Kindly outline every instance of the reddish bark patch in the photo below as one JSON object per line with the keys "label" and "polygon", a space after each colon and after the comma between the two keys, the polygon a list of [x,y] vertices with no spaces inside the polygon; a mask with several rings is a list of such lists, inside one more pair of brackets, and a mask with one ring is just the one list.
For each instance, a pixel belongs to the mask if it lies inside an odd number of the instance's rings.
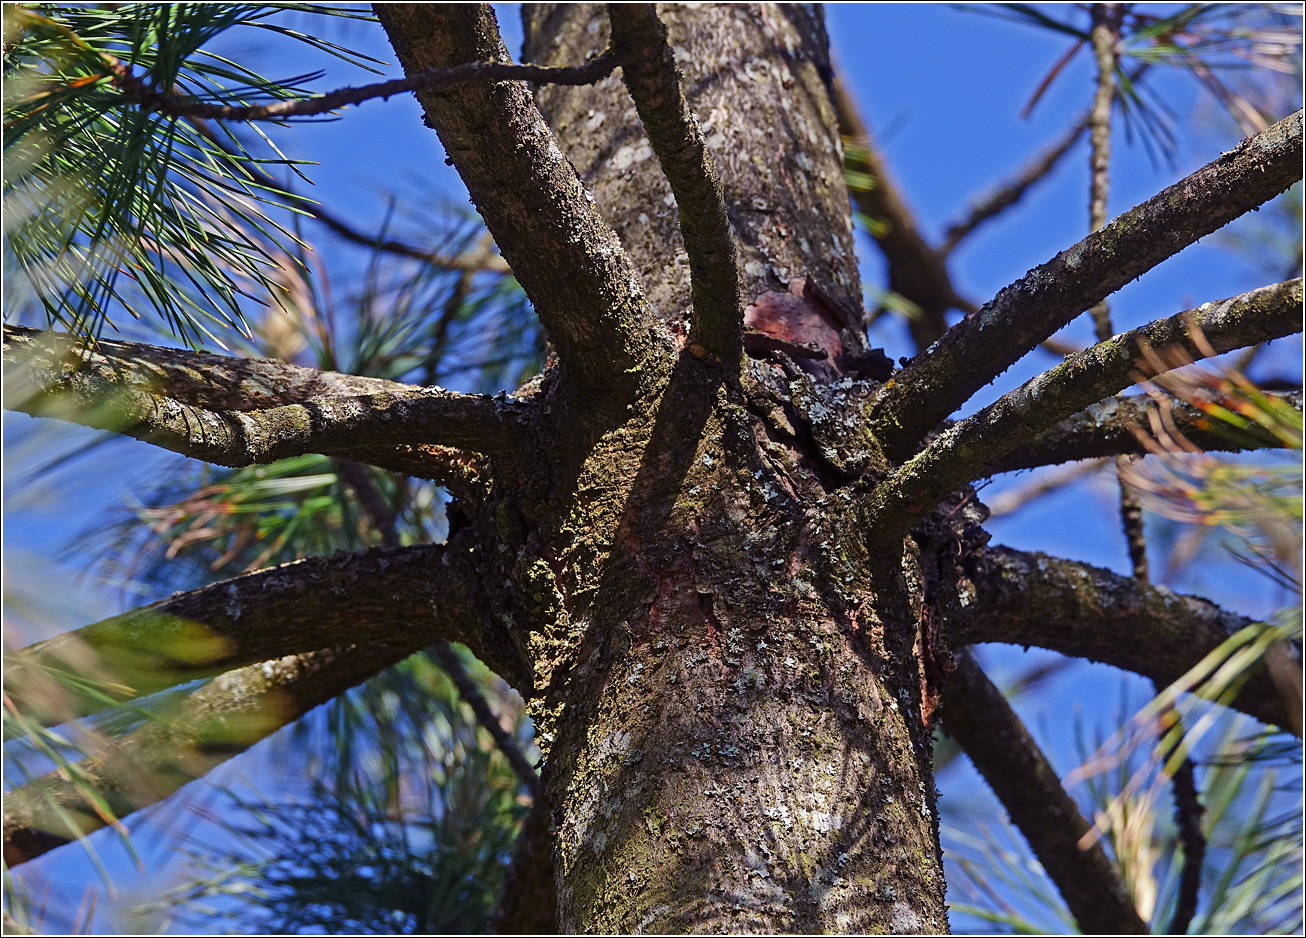
{"label": "reddish bark patch", "polygon": [[745,309],[744,325],[790,345],[813,345],[826,351],[831,359],[843,353],[843,346],[838,334],[844,323],[839,311],[825,298],[824,293],[810,283],[807,278],[799,277],[791,281],[787,292],[770,291],[760,295]]}

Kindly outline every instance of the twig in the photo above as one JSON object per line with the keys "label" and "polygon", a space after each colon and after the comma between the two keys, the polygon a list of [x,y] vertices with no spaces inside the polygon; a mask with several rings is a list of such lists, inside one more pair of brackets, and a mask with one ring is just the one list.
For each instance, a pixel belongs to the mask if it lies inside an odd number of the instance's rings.
{"label": "twig", "polygon": [[230,144],[215,132],[209,122],[201,118],[191,117],[191,122],[196,131],[229,156],[233,162],[249,179],[292,208],[306,213],[346,240],[378,250],[430,264],[437,267],[468,272],[508,273],[509,268],[502,258],[490,251],[476,250],[471,257],[461,255],[449,256],[419,248],[407,243],[360,232],[321,205],[295,197],[269,175],[240,157]]}
{"label": "twig", "polygon": [[680,227],[691,271],[692,307],[688,349],[700,356],[736,363],[742,351],[742,302],[737,250],[727,213],[722,187],[706,149],[703,134],[683,94],[680,74],[667,39],[667,30],[651,4],[608,4],[613,48],[622,67],[622,75],[651,144],[671,188],[679,213]]}
{"label": "twig", "polygon": [[446,641],[433,646],[432,652],[440,665],[446,672],[464,700],[471,708],[478,722],[491,736],[520,780],[536,798],[542,790],[539,777],[521,749],[515,737],[504,729],[498,717],[463,666],[457,655]]}
{"label": "twig", "polygon": [[1048,175],[1060,162],[1082,135],[1088,126],[1088,117],[1082,117],[1066,132],[1062,138],[1036,157],[1014,177],[972,205],[965,216],[952,224],[946,230],[938,251],[945,255],[949,254],[966,238],[984,223],[993,219],[1020,201],[1031,187]]}
{"label": "twig", "polygon": [[909,326],[918,349],[925,349],[947,330],[945,315],[950,308],[969,313],[977,310],[975,304],[961,297],[953,287],[944,254],[929,245],[919,231],[912,213],[886,166],[850,94],[836,73],[834,81],[834,104],[841,134],[850,140],[861,151],[848,157],[847,163],[874,179],[874,185],[868,189],[854,189],[851,194],[859,212],[883,223],[870,233],[888,263],[889,289],[913,303],[921,310],[921,316],[909,319]]}
{"label": "twig", "polygon": [[400,93],[423,91],[469,81],[517,81],[571,85],[592,84],[611,74],[618,62],[610,50],[581,66],[558,67],[492,62],[467,62],[444,68],[429,69],[403,78],[354,88],[342,88],[312,99],[280,102],[266,105],[246,106],[212,104],[188,96],[159,91],[134,74],[128,66],[110,55],[100,54],[114,82],[126,97],[136,101],[142,109],[172,116],[248,122],[318,115],[378,98],[385,99]]}
{"label": "twig", "polygon": [[1083,476],[1094,473],[1105,465],[1107,460],[1101,458],[1077,462],[1064,468],[1042,473],[1025,485],[1005,491],[994,497],[984,499],[991,518],[999,518],[1013,514],[1032,502],[1060,489]]}

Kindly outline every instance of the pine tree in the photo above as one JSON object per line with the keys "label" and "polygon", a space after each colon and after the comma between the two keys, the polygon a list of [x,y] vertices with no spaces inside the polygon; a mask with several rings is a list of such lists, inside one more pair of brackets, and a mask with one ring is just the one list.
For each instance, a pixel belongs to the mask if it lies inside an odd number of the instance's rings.
{"label": "pine tree", "polygon": [[[1108,224],[1106,142],[1113,110],[1139,100],[1119,57],[1122,36],[1176,46],[1195,22],[1136,18],[1099,4],[1085,34],[1100,78],[1089,119],[1095,175],[1091,232],[979,307],[950,284],[946,254],[985,218],[978,214],[935,247],[920,236],[831,65],[822,15],[807,6],[528,6],[525,66],[510,65],[491,9],[473,5],[381,4],[375,10],[407,77],[318,97],[195,52],[237,22],[281,29],[265,7],[6,8],[6,206],[25,206],[5,256],[53,327],[5,326],[6,408],[124,434],[228,470],[142,509],[169,543],[191,542],[244,572],[8,654],[4,680],[13,726],[61,767],[5,796],[5,859],[11,868],[155,800],[360,683],[384,673],[409,728],[448,721],[438,773],[422,793],[423,821],[483,866],[475,881],[499,887],[496,925],[521,931],[945,931],[948,925],[934,777],[934,732],[941,722],[987,778],[1084,931],[1139,933],[1149,925],[1110,855],[967,645],[1012,642],[1115,665],[1157,682],[1156,722],[1184,735],[1172,702],[1188,691],[1301,735],[1293,624],[1257,622],[1149,584],[1136,497],[1148,484],[1119,461],[1134,576],[989,544],[975,484],[999,472],[1148,451],[1149,407],[1179,437],[1213,450],[1300,446],[1300,392],[1202,391],[1164,381],[1174,368],[1301,331],[1302,280],[1281,281],[1113,335],[1104,298],[1184,248],[1289,189],[1301,176],[1302,112],[1285,117]],[[348,237],[349,227],[267,175],[234,127],[305,117],[413,90],[499,252],[472,231],[438,255],[378,236],[357,241],[425,264],[423,279],[367,297],[356,340],[373,352],[351,363],[306,285],[294,236],[259,199],[291,204]],[[508,394],[454,393],[435,386],[459,324],[487,309],[518,339],[497,356],[520,371],[537,349],[507,271],[528,300],[549,351],[541,373]],[[889,263],[889,304],[912,310],[918,355],[897,365],[868,343],[853,235],[855,201]],[[278,296],[282,317],[261,324],[261,357],[228,357],[104,337],[108,317],[138,307],[190,342],[240,326],[251,290]],[[946,419],[989,382],[1089,309],[1100,341],[954,424]],[[357,854],[367,824],[346,850],[320,857],[316,883],[366,864],[415,907],[449,879],[428,857]],[[158,713],[129,716],[107,751],[72,766],[48,729],[150,695]],[[483,695],[494,684],[447,643],[460,643],[527,701],[542,770],[538,777]],[[214,538],[195,519],[235,490],[299,494],[266,530],[231,524]],[[412,793],[364,791],[343,760],[322,804],[347,791],[382,822]],[[1173,734],[1164,742],[1184,824],[1196,824],[1194,774]],[[338,928],[382,930],[384,900],[339,913]],[[349,820],[306,811],[289,821],[305,842]],[[518,784],[533,802],[506,869]],[[390,924],[408,932],[462,927],[435,913]],[[1201,855],[1182,901],[1163,926],[1193,918]],[[446,538],[437,543],[431,487],[449,492]],[[287,876],[299,912],[328,900]],[[438,907],[490,909],[484,888]],[[456,690],[504,755],[459,716]],[[470,789],[450,753],[491,781]],[[1146,379],[1157,397],[1111,397]],[[1211,417],[1239,405],[1238,433]],[[311,343],[320,368],[293,363]],[[1205,848],[1188,830],[1186,856]]]}

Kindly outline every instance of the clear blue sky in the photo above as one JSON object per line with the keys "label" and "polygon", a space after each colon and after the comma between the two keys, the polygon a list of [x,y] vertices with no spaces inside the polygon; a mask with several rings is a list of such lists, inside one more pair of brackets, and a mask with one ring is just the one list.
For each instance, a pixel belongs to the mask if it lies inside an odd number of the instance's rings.
{"label": "clear blue sky", "polygon": [[[955,8],[923,4],[835,4],[827,12],[835,55],[927,237],[934,239],[977,197],[1042,148],[1082,113],[1091,98],[1091,68],[1083,52],[1052,86],[1029,119],[1020,118],[1022,106],[1068,45],[1065,37]],[[58,558],[77,534],[158,471],[161,462],[146,445],[120,440],[33,479],[49,437],[35,434],[27,417],[5,415],[6,593],[35,604],[50,630],[73,627],[117,611],[118,594],[67,581],[77,562]],[[427,203],[438,196],[466,206],[466,196],[411,96],[349,109],[340,120],[314,126],[296,125],[275,138],[291,156],[312,160],[313,196],[366,232],[385,217],[389,195]],[[1082,142],[1060,168],[1019,205],[968,241],[956,254],[952,273],[961,291],[981,302],[1087,233],[1087,146]],[[1013,518],[992,524],[995,543],[1056,553],[1126,572],[1127,558],[1116,520],[1113,487],[1076,485]],[[1111,297],[1116,331],[1279,279],[1228,252],[1211,236]],[[1174,167],[1154,164],[1140,146],[1115,133],[1110,213],[1122,212],[1231,147],[1238,134],[1207,118],[1213,105],[1185,75],[1157,73],[1154,84],[1175,111],[1181,146]],[[1114,726],[1121,684],[1111,668],[1075,666],[1021,707],[1063,773],[1079,761],[1069,733],[1074,713],[1082,713],[1089,726]],[[292,74],[313,66],[328,69],[319,89],[376,80],[355,69],[296,49],[273,51],[265,37],[255,35],[226,42],[223,50],[242,61],[261,61],[266,72]],[[1255,614],[1269,613],[1282,599],[1235,565],[1224,564],[1200,583],[1173,584]],[[75,904],[93,873],[69,848],[30,865],[37,877],[51,876]],[[379,27],[327,24],[330,37],[387,61],[395,59]],[[973,797],[983,787],[966,766],[955,765],[939,778],[945,805]],[[1054,362],[1036,353],[970,402],[970,411]],[[1267,372],[1298,374],[1301,343],[1289,342],[1266,358]],[[323,232],[318,243],[334,274],[358,269],[345,248]],[[1028,666],[1031,656],[1001,649],[987,655],[999,680]],[[520,49],[520,27],[514,5],[500,5],[500,17],[510,49]],[[84,431],[59,427],[52,431],[63,451],[74,451],[96,437]],[[867,283],[883,285],[882,264],[863,238],[863,276]],[[892,357],[911,353],[902,328],[877,331]],[[1081,319],[1065,333],[1087,345],[1092,328]],[[100,837],[107,858],[124,871],[121,852]],[[1146,699],[1140,683],[1131,692],[1137,704]],[[998,480],[985,494],[1000,491],[1011,480]]]}

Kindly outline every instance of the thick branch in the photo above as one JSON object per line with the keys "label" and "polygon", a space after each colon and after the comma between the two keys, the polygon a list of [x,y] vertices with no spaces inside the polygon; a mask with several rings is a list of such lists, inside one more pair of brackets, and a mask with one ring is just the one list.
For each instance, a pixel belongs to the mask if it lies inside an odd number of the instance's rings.
{"label": "thick branch", "polygon": [[[994,464],[1026,438],[1132,384],[1168,369],[1206,356],[1192,340],[1192,329],[1199,329],[1215,352],[1222,352],[1301,331],[1302,283],[1300,279],[1270,286],[1201,307],[1115,337],[1069,359],[947,430],[872,493],[867,521],[873,544],[882,547],[898,542],[916,522],[917,517],[965,483],[992,473]],[[1139,350],[1146,345],[1157,353],[1144,357]]]}
{"label": "thick branch", "polygon": [[944,709],[945,729],[962,747],[1019,828],[1085,934],[1146,934],[1149,930],[1140,917],[1116,866],[1108,858],[1099,840],[1083,851],[1077,845],[1091,827],[1061,784],[1052,766],[997,687],[988,679],[968,649],[955,653],[956,669],[948,676]]}
{"label": "thick branch", "polygon": [[35,416],[53,417],[116,432],[223,466],[247,466],[307,453],[348,455],[359,449],[395,444],[440,443],[488,453],[511,453],[520,446],[520,425],[531,407],[517,400],[470,395],[300,367],[273,360],[248,360],[105,340],[85,350],[69,335],[4,326],[5,407]]}
{"label": "thick branch", "polygon": [[[532,302],[571,379],[593,392],[629,392],[634,386],[639,364],[660,351],[644,296],[623,247],[602,218],[535,107],[529,88],[520,82],[472,83],[418,92],[429,124],[435,129],[506,260]],[[408,74],[470,61],[508,58],[488,4],[377,4],[376,11]]]}
{"label": "thick branch", "polygon": [[[479,590],[483,554],[454,544],[363,551],[310,559],[241,576],[196,589],[7,654],[4,663],[5,692],[16,710],[47,725],[75,719],[116,703],[255,662],[359,642],[460,641],[515,686],[522,687],[524,668],[499,625],[490,619]],[[57,677],[55,671],[76,674],[81,684]],[[89,691],[75,690],[88,680],[98,685]]]}
{"label": "thick branch", "polygon": [[[1145,455],[1148,451],[1136,431],[1149,425],[1148,412],[1156,407],[1149,396],[1106,399],[1058,423],[1020,444],[989,467],[993,473],[1017,470],[1058,463],[1117,455]],[[1257,434],[1255,426],[1237,431],[1191,404],[1178,399],[1171,399],[1168,409],[1175,428],[1189,441],[1204,451],[1237,451],[1281,447],[1282,443],[1270,433]],[[1303,393],[1296,391],[1281,395],[1266,394],[1267,398],[1278,401],[1302,413]]]}
{"label": "thick branch", "polygon": [[416,650],[420,643],[402,638],[393,642],[375,642],[290,656],[241,668],[220,676],[187,697],[176,713],[162,714],[109,745],[105,753],[82,761],[72,769],[78,780],[70,780],[68,770],[54,771],[4,795],[3,848],[4,861],[10,868],[109,824],[109,820],[84,794],[88,788],[104,799],[115,821],[156,802],[277,730]]}
{"label": "thick branch", "polygon": [[[1135,579],[1075,561],[993,546],[977,559],[971,575],[977,592],[963,614],[944,623],[945,639],[951,647],[988,641],[1039,647],[1075,657],[1108,664],[1151,678],[1164,686],[1173,683],[1233,635],[1254,622],[1200,598],[1177,594],[1165,588],[1139,584]],[[1266,723],[1291,728],[1282,698],[1263,668],[1254,669],[1231,706]]]}
{"label": "thick branch", "polygon": [[1302,113],[1298,111],[1129,212],[1006,288],[975,315],[961,322],[887,384],[871,408],[885,452],[896,460],[906,458],[922,438],[982,387],[1075,316],[1183,248],[1279,194],[1302,177]]}
{"label": "thick branch", "polygon": [[735,363],[740,356],[743,307],[737,253],[721,185],[708,154],[701,129],[682,92],[680,74],[668,41],[666,27],[659,19],[653,4],[608,4],[613,46],[622,67],[622,74],[653,149],[668,180],[679,212],[680,228],[690,266],[693,303],[688,348],[697,355]]}

